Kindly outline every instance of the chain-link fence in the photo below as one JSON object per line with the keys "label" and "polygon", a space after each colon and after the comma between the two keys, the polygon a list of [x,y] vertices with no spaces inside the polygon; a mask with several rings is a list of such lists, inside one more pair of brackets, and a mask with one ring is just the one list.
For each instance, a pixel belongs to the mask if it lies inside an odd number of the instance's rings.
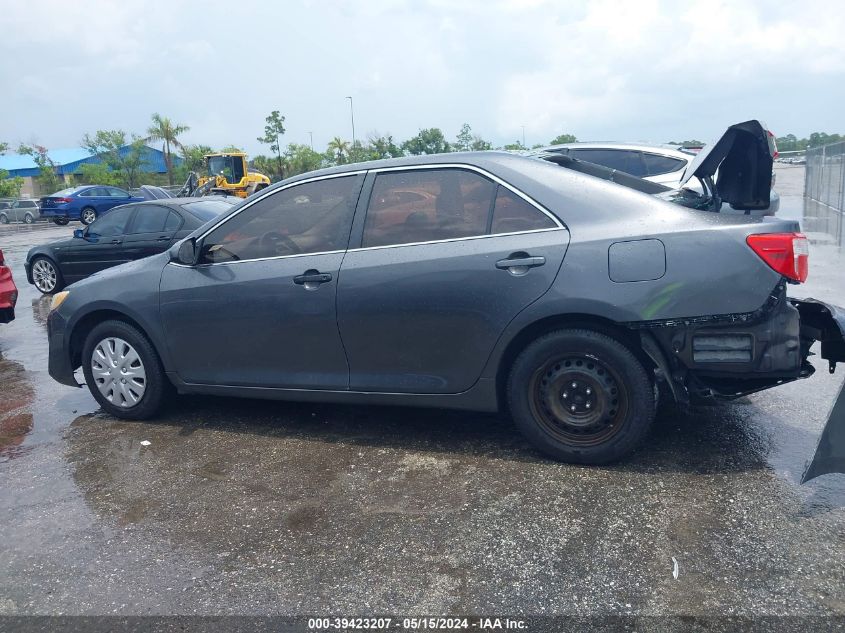
{"label": "chain-link fence", "polygon": [[808,150],[806,156],[805,185],[805,222],[809,225],[808,229],[823,232],[831,235],[839,246],[843,246],[843,233],[845,226],[842,219],[845,212],[845,141]]}

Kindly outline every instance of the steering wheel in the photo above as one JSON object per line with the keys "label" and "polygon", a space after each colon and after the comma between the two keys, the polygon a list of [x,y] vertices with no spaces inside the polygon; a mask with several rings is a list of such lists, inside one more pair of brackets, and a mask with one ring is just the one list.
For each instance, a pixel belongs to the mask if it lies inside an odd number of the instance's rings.
{"label": "steering wheel", "polygon": [[289,237],[274,231],[272,231],[263,235],[260,239],[261,247],[271,249],[278,254],[282,254],[279,247],[282,246],[286,248],[292,254],[297,254],[301,253],[301,250],[297,244]]}

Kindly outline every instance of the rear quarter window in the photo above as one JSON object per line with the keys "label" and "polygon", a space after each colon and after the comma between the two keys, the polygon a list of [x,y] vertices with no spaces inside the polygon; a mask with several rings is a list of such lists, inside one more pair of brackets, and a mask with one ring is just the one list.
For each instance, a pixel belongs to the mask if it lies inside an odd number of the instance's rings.
{"label": "rear quarter window", "polygon": [[648,176],[655,176],[673,172],[681,169],[686,166],[687,162],[676,158],[654,154],[644,152],[642,155]]}

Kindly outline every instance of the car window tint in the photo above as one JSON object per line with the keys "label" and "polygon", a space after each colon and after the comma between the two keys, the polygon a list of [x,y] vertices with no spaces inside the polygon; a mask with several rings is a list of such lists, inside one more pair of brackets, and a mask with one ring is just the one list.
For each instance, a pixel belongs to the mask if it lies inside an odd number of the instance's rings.
{"label": "car window tint", "polygon": [[369,202],[362,243],[363,247],[390,245],[458,238],[486,234],[488,221],[496,186],[493,182],[471,171],[459,169],[430,169],[426,170],[386,172],[377,176]]}
{"label": "car window tint", "polygon": [[123,198],[128,197],[128,193],[120,189],[111,187],[107,189],[109,197],[118,197]]}
{"label": "car window tint", "polygon": [[680,159],[643,152],[642,156],[645,164],[647,175],[652,176],[669,173],[681,169],[686,165],[686,161]]}
{"label": "car window tint", "polygon": [[82,191],[78,195],[81,197],[92,197],[98,195],[96,192],[97,192],[97,188],[93,188]]}
{"label": "car window tint", "polygon": [[101,237],[121,235],[125,233],[128,222],[134,210],[132,207],[114,210],[101,217],[91,224],[88,229],[88,234]]}
{"label": "car window tint", "polygon": [[179,230],[181,226],[183,221],[180,215],[175,212],[170,210],[166,219],[164,229],[165,232],[171,232]]}
{"label": "car window tint", "polygon": [[491,228],[492,234],[555,228],[557,224],[544,213],[507,188],[499,186],[494,209]]}
{"label": "car window tint", "polygon": [[201,263],[211,263],[340,250],[346,248],[361,181],[360,176],[345,176],[292,186],[260,199],[213,230],[203,241]]}
{"label": "car window tint", "polygon": [[142,233],[163,232],[170,210],[165,207],[154,205],[140,205],[136,207],[136,213],[131,231],[134,234]]}
{"label": "car window tint", "polygon": [[639,152],[635,151],[609,149],[583,148],[585,149],[570,149],[570,155],[578,159],[625,172],[638,177],[642,177],[646,175],[645,169]]}

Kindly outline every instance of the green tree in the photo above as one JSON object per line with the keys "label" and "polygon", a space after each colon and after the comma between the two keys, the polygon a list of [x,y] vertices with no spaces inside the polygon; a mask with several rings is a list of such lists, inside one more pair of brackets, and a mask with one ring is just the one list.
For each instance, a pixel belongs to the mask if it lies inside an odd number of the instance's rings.
{"label": "green tree", "polygon": [[22,143],[18,149],[18,154],[31,156],[39,169],[38,184],[41,191],[48,194],[60,190],[61,180],[56,173],[55,164],[49,156],[47,148],[39,145],[35,145],[29,146]]}
{"label": "green tree", "polygon": [[283,159],[282,159],[280,138],[286,131],[284,125],[285,117],[280,115],[279,111],[272,111],[270,115],[265,119],[266,123],[264,136],[256,139],[260,142],[269,145],[271,152],[276,152],[280,176],[282,179],[284,175]]}
{"label": "green tree", "polygon": [[242,149],[232,144],[230,144],[223,147],[220,151],[220,153],[245,153]]}
{"label": "green tree", "polygon": [[468,123],[464,123],[456,137],[456,142],[453,148],[457,151],[470,151],[473,141],[473,135],[471,127]]}
{"label": "green tree", "polygon": [[171,147],[179,148],[182,146],[177,137],[191,129],[185,125],[174,124],[168,117],[163,117],[157,113],[152,114],[152,125],[147,129],[148,138],[144,140],[153,141],[163,141],[163,150],[167,172],[169,185],[173,186],[173,169]]}
{"label": "green tree", "polygon": [[122,179],[118,173],[111,171],[107,165],[101,161],[97,163],[88,163],[81,165],[78,173],[81,177],[82,182],[89,184],[98,184],[119,186],[123,184]]}
{"label": "green tree", "polygon": [[142,169],[146,162],[145,156],[146,150],[145,139],[133,135],[131,142],[127,142],[126,133],[121,130],[99,130],[92,136],[86,133],[82,140],[82,146],[93,156],[97,156],[110,170],[119,174],[120,182],[124,187],[133,188],[139,186]]}
{"label": "green tree", "polygon": [[328,144],[327,149],[327,154],[335,164],[344,164],[347,160],[351,148],[349,142],[345,141],[339,137],[335,136]]}
{"label": "green tree", "polygon": [[518,139],[513,143],[504,145],[502,149],[512,151],[521,151],[527,149]]}
{"label": "green tree", "polygon": [[292,143],[288,145],[284,155],[285,159],[285,172],[288,177],[304,173],[318,169],[322,166],[323,159],[323,155],[312,149],[309,145]]}
{"label": "green tree", "polygon": [[198,144],[196,145],[183,145],[180,149],[180,153],[182,161],[180,165],[174,167],[174,177],[177,182],[184,182],[191,171],[201,175],[205,172],[205,161],[204,157],[206,154],[213,153],[213,149],[209,146]]}
{"label": "green tree", "polygon": [[473,151],[487,151],[492,149],[492,143],[485,140],[478,135],[474,135],[471,143],[470,148]]}
{"label": "green tree", "polygon": [[404,154],[403,150],[395,143],[392,135],[383,136],[375,132],[369,137],[367,146],[365,147],[366,155],[365,160],[375,160],[399,157]]}
{"label": "green tree", "polygon": [[8,171],[0,169],[0,198],[7,198],[9,197],[16,198],[20,197],[21,190],[25,180],[21,176],[10,177]]}
{"label": "green tree", "polygon": [[575,135],[569,134],[561,134],[551,140],[549,144],[552,145],[564,144],[577,142]]}
{"label": "green tree", "polygon": [[438,128],[428,128],[426,129],[421,129],[417,135],[403,142],[401,146],[403,150],[413,155],[445,153],[451,151],[451,146],[446,140],[442,131]]}
{"label": "green tree", "polygon": [[249,164],[254,169],[269,177],[274,181],[278,179],[278,164],[275,158],[262,155],[258,155],[253,157]]}
{"label": "green tree", "polygon": [[7,151],[9,146],[8,143],[4,142],[0,142],[0,155],[3,155]]}

